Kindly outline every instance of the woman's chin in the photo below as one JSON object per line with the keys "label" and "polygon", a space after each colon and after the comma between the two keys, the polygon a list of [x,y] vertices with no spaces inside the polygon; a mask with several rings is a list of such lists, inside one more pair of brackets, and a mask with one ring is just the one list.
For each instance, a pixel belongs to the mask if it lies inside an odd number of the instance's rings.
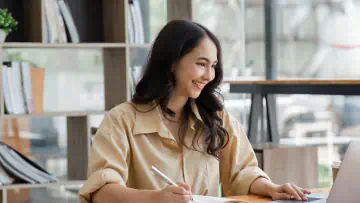
{"label": "woman's chin", "polygon": [[197,99],[200,95],[201,92],[196,93],[194,92],[192,93],[191,93],[189,97],[193,99]]}

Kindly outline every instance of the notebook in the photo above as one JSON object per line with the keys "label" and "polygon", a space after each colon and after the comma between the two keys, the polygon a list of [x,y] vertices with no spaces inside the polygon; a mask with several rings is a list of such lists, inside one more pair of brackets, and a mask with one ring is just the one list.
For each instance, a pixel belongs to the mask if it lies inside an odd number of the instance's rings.
{"label": "notebook", "polygon": [[[193,200],[197,203],[248,203],[250,202],[239,200],[233,199],[223,198],[208,196],[193,195]],[[187,203],[194,203],[191,201]]]}
{"label": "notebook", "polygon": [[8,185],[18,183],[27,183],[34,184],[38,183],[42,184],[45,183],[56,182],[57,178],[53,175],[49,173],[41,167],[31,160],[10,146],[0,141],[0,185]]}

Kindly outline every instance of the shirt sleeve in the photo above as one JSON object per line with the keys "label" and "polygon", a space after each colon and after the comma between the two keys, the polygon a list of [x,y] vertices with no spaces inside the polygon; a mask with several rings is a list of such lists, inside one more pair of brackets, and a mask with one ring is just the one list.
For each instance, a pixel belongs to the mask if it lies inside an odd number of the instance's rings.
{"label": "shirt sleeve", "polygon": [[223,122],[223,126],[227,131],[229,135],[229,139],[226,147],[221,150],[220,155],[220,180],[223,186],[224,191],[226,196],[231,195],[245,195],[249,193],[250,187],[253,182],[259,177],[263,177],[270,180],[266,173],[261,170],[258,166],[258,162],[256,156],[252,147],[247,137],[241,128],[239,122],[235,119],[229,114],[225,110],[220,114],[222,114]]}
{"label": "shirt sleeve", "polygon": [[128,137],[131,127],[128,120],[130,120],[126,114],[122,112],[116,112],[115,109],[112,113],[111,110],[105,117],[92,141],[91,152],[88,165],[88,178],[82,187],[79,192],[79,198],[82,203],[86,203],[91,202],[92,194],[108,183],[116,183],[126,185],[128,177],[128,169],[130,152],[129,147]]}

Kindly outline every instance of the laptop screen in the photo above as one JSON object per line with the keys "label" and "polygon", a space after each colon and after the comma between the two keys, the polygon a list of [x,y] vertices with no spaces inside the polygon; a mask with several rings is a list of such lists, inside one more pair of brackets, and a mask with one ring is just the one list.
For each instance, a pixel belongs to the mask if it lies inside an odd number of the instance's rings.
{"label": "laptop screen", "polygon": [[345,155],[339,170],[334,184],[329,195],[328,199],[328,203],[339,203],[337,202],[346,203],[352,203],[356,202],[359,198],[360,190],[360,141],[351,141],[348,147]]}

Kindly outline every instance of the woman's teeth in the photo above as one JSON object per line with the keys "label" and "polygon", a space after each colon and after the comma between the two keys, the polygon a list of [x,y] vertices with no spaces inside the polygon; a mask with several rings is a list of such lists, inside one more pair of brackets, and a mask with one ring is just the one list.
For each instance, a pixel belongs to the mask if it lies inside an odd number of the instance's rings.
{"label": "woman's teeth", "polygon": [[200,87],[204,87],[205,85],[205,84],[194,81],[192,81],[193,83]]}

